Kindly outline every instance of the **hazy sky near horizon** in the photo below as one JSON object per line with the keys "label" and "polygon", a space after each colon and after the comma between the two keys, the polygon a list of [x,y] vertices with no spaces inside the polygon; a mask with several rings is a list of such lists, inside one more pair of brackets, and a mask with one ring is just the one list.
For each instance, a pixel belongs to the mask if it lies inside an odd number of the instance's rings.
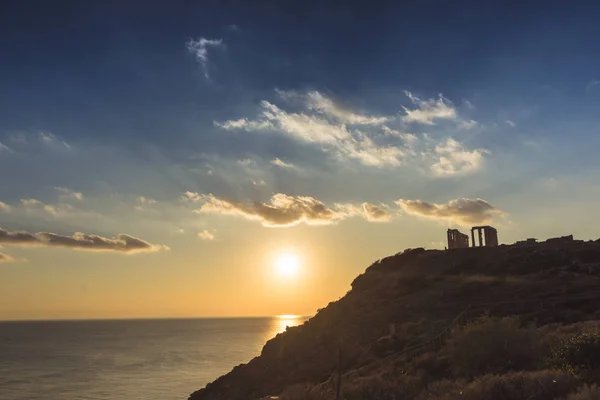
{"label": "hazy sky near horizon", "polygon": [[[600,44],[599,5],[558,1],[505,1],[300,2],[238,1],[129,2],[23,1],[2,5],[0,18],[0,319],[227,316],[310,314],[346,293],[352,280],[372,262],[410,247],[444,248],[445,229],[491,223],[498,228],[500,242],[572,234],[581,239],[598,239],[597,205],[600,192]],[[299,266],[296,275],[275,270],[281,254],[292,254]]]}

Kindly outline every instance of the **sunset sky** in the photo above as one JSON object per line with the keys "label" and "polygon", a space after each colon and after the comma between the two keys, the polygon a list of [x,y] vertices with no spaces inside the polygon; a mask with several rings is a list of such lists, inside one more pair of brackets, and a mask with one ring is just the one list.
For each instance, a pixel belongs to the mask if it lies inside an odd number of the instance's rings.
{"label": "sunset sky", "polygon": [[0,8],[0,319],[16,319],[308,315],[345,294],[352,280],[374,261],[411,247],[444,248],[446,229],[492,223],[502,244],[530,237],[541,239],[569,234],[585,240],[599,238],[598,203],[600,196],[600,53],[598,9],[561,1],[495,2],[456,1],[350,2],[236,1],[168,1],[144,2],[18,1]]}

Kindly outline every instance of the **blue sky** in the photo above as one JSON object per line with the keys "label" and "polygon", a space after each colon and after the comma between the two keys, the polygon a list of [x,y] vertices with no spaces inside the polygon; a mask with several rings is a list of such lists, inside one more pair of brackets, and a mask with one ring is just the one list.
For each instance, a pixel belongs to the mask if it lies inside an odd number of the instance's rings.
{"label": "blue sky", "polygon": [[[498,227],[501,242],[510,243],[525,237],[547,237],[572,233],[583,239],[596,238],[599,162],[600,50],[597,6],[556,1],[507,2],[425,1],[352,3],[207,1],[203,2],[101,3],[25,1],[3,6],[0,15],[0,211],[0,288],[11,294],[0,302],[0,318],[229,315],[309,313],[345,292],[353,278],[373,260],[409,247],[443,248],[444,229],[490,223]],[[282,251],[297,252],[310,274],[294,283],[297,294],[271,297],[257,293],[272,254]],[[231,293],[243,293],[256,299],[251,306]],[[23,294],[30,290],[39,290],[35,299]]]}

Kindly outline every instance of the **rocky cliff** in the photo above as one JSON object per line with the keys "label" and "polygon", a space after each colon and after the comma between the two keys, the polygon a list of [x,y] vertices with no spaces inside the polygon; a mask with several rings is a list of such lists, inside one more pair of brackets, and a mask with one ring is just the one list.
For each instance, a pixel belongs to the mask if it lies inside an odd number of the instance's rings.
{"label": "rocky cliff", "polygon": [[[600,320],[600,241],[575,241],[568,238],[553,241],[440,251],[436,250],[411,249],[375,262],[353,281],[351,290],[341,299],[328,305],[301,326],[291,328],[267,342],[260,355],[192,394],[190,400],[236,399],[251,400],[271,395],[282,395],[289,398],[313,398],[311,393],[320,393],[318,398],[352,397],[349,388],[361,381],[361,393],[366,393],[365,379],[386,376],[385,382],[409,378],[414,360],[429,353],[436,363],[446,360],[442,366],[427,367],[427,378],[416,373],[416,383],[402,383],[415,388],[412,398],[425,391],[438,379],[463,382],[466,391],[478,374],[457,374],[455,366],[460,363],[452,358],[452,350],[447,343],[459,343],[458,331],[465,335],[467,324],[483,323],[481,318],[488,318],[489,324],[516,324],[515,331],[534,326],[536,336],[545,327],[564,327],[572,324]],[[543,370],[540,355],[530,369]],[[566,382],[564,391],[573,390],[576,384]],[[361,395],[354,398],[386,398],[383,394],[374,397]],[[561,382],[570,378],[558,378],[552,374],[551,380]],[[481,375],[488,370],[481,366]],[[505,361],[514,366],[515,360]],[[407,386],[401,392],[409,393]]]}

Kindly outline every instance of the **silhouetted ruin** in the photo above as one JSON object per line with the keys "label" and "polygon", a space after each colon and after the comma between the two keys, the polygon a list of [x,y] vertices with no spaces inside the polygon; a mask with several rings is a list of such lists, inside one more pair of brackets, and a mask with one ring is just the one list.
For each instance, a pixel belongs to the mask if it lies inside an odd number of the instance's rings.
{"label": "silhouetted ruin", "polygon": [[447,233],[448,247],[449,249],[462,248],[469,248],[469,238],[467,234],[462,234],[459,230],[455,229],[448,229]]}
{"label": "silhouetted ruin", "polygon": [[523,240],[515,242],[515,245],[521,245],[519,246],[528,245],[532,245],[537,244],[537,239],[535,238],[528,238],[525,240]]}
{"label": "silhouetted ruin", "polygon": [[[485,247],[498,246],[497,230],[491,226],[476,226],[471,228],[471,247],[480,247],[487,246]],[[457,229],[448,229],[447,232],[448,249],[465,248],[469,248],[469,235],[462,233]],[[531,240],[535,241],[535,239],[527,239],[527,244],[531,244]],[[479,234],[477,235],[478,241],[476,241],[475,230]]]}
{"label": "silhouetted ruin", "polygon": [[546,240],[545,243],[550,244],[564,244],[569,243],[574,241],[572,233],[571,235],[559,237],[551,238]]}
{"label": "silhouetted ruin", "polygon": [[[471,228],[472,243],[472,247],[481,247],[485,246],[489,247],[494,246],[498,246],[497,230],[490,226],[476,226]],[[475,236],[475,231],[479,232],[478,233],[478,240],[476,243]]]}

